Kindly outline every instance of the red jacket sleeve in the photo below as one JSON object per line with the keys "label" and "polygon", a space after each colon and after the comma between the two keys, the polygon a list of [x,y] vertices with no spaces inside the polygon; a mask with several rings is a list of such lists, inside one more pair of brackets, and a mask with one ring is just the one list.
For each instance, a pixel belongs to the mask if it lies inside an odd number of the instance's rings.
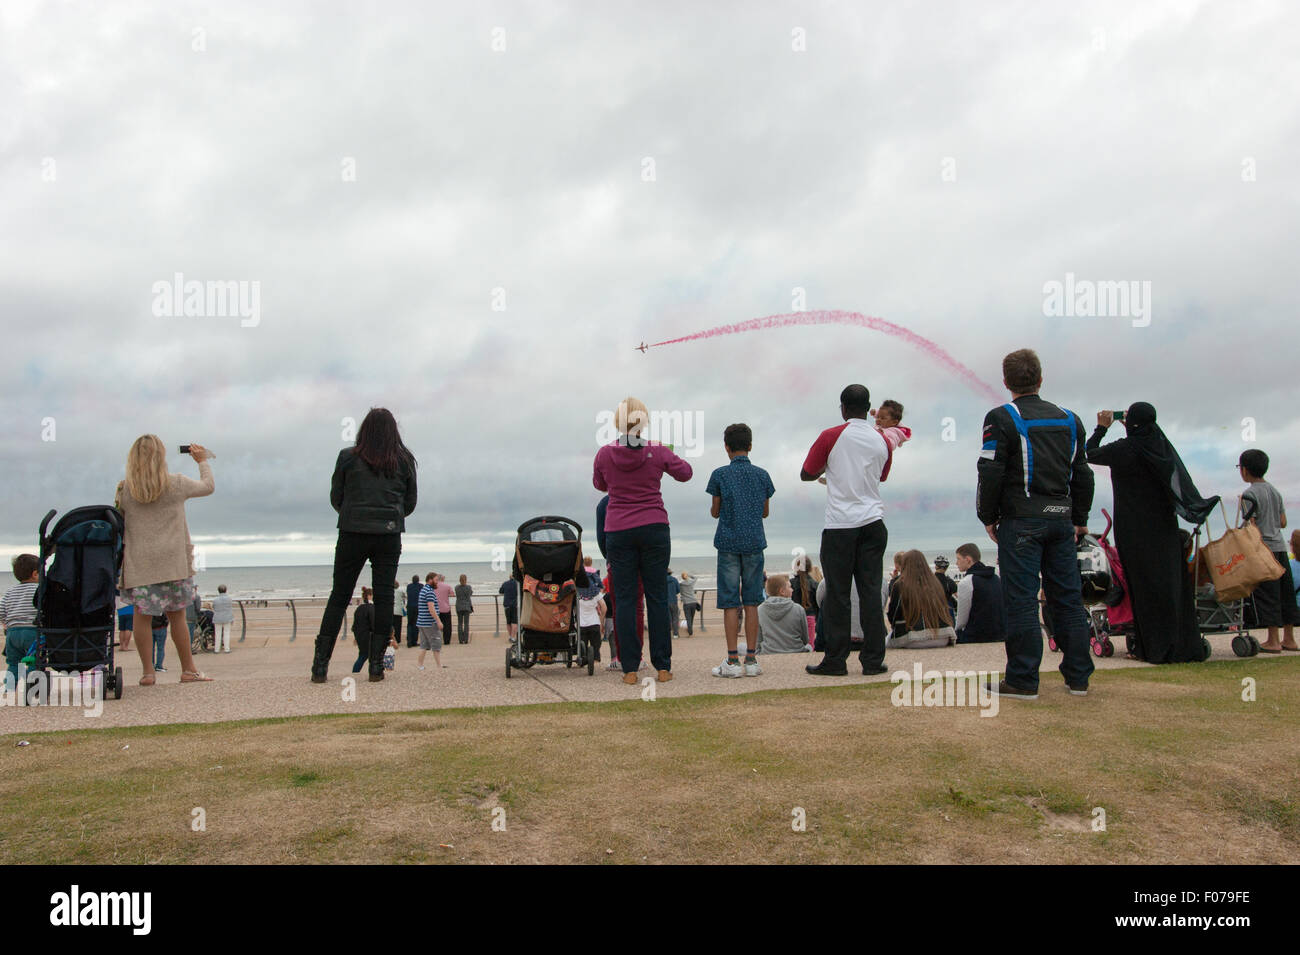
{"label": "red jacket sleeve", "polygon": [[839,436],[848,423],[825,430],[820,434],[812,446],[802,467],[803,471],[811,475],[818,475],[825,470],[830,452]]}

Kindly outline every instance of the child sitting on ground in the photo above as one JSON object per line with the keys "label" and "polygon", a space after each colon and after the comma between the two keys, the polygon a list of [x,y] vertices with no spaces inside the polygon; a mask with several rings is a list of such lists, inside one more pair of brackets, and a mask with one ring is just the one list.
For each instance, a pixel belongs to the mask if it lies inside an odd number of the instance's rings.
{"label": "child sitting on ground", "polygon": [[765,587],[767,598],[757,609],[758,628],[756,653],[792,653],[809,651],[807,618],[804,608],[793,601],[793,590],[788,575],[778,574],[768,578]]}

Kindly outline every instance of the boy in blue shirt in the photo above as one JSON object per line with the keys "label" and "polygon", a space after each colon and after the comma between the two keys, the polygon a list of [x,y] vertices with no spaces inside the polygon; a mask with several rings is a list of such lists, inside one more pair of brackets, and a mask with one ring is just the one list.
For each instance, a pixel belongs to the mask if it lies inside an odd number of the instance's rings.
{"label": "boy in blue shirt", "polygon": [[[762,521],[769,515],[769,500],[775,491],[768,472],[751,464],[748,455],[752,447],[752,431],[746,424],[732,424],[724,432],[724,442],[730,462],[711,474],[706,490],[712,497],[711,515],[719,520],[713,543],[718,552],[717,607],[723,611],[728,653],[727,660],[711,671],[717,677],[758,676],[762,672],[755,656],[758,626],[757,607],[764,602],[764,553],[766,542]],[[739,660],[738,647],[740,612],[742,606],[749,609],[745,614],[746,652],[743,668]]]}

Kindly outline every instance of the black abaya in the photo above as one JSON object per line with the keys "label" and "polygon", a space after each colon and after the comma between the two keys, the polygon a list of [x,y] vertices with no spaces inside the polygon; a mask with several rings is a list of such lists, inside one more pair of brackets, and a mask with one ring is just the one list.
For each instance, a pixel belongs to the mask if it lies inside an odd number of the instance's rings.
{"label": "black abaya", "polygon": [[1099,446],[1105,430],[1099,426],[1087,443],[1089,463],[1110,467],[1115,510],[1114,539],[1127,581],[1134,617],[1136,654],[1150,663],[1201,661],[1203,653],[1195,606],[1195,594],[1187,573],[1173,495],[1168,485],[1148,465],[1132,437]]}

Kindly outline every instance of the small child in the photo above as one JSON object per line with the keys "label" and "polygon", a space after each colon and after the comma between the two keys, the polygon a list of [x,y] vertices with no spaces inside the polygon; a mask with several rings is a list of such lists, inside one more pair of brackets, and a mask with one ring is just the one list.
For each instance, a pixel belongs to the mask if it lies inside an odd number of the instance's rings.
{"label": "small child", "polygon": [[384,653],[383,658],[383,670],[390,671],[395,669],[396,655],[396,650],[398,646],[396,637],[390,636],[389,644]]}
{"label": "small child", "polygon": [[807,618],[803,607],[793,601],[793,590],[788,576],[782,574],[769,577],[765,587],[768,598],[758,607],[756,615],[758,619],[757,652],[768,653],[792,653],[809,651]]}
{"label": "small child", "polygon": [[901,426],[903,407],[899,402],[892,400],[885,400],[877,411],[872,412],[877,430],[882,434],[892,451],[897,450],[900,445],[910,439],[912,435],[911,429]]}
{"label": "small child", "polygon": [[[717,552],[717,607],[723,611],[728,654],[726,661],[711,670],[715,677],[759,676],[762,671],[756,659],[759,620],[757,609],[763,599],[765,535],[762,522],[769,514],[774,487],[767,471],[751,464],[748,456],[752,446],[752,431],[746,424],[732,424],[724,431],[724,444],[730,464],[713,470],[705,492],[712,495],[711,515],[719,521],[713,542]],[[745,614],[746,652],[743,668],[740,663],[738,648],[741,607],[754,608]]]}
{"label": "small child", "polygon": [[12,560],[12,569],[18,584],[8,590],[0,601],[0,621],[5,633],[5,658],[8,672],[17,679],[21,661],[37,638],[37,631],[34,625],[36,611],[34,599],[38,585],[39,558],[31,554],[20,554]]}
{"label": "small child", "polygon": [[[1295,588],[1286,546],[1280,531],[1287,526],[1283,497],[1264,477],[1269,467],[1269,458],[1263,450],[1251,449],[1240,454],[1239,467],[1242,479],[1250,486],[1241,496],[1243,519],[1254,522],[1258,528],[1262,541],[1285,571],[1278,580],[1261,582],[1254,590],[1253,598],[1259,625],[1267,628],[1268,640],[1261,645],[1261,652],[1278,654],[1283,651],[1300,652],[1295,639],[1294,628],[1300,621],[1300,609],[1295,600]],[[1279,630],[1283,639],[1279,643]]]}
{"label": "small child", "polygon": [[586,643],[595,662],[599,663],[601,659],[600,649],[606,614],[606,607],[603,590],[598,577],[591,565],[590,558],[586,558],[586,565],[589,581],[587,587],[578,591],[578,620],[581,637]]}

